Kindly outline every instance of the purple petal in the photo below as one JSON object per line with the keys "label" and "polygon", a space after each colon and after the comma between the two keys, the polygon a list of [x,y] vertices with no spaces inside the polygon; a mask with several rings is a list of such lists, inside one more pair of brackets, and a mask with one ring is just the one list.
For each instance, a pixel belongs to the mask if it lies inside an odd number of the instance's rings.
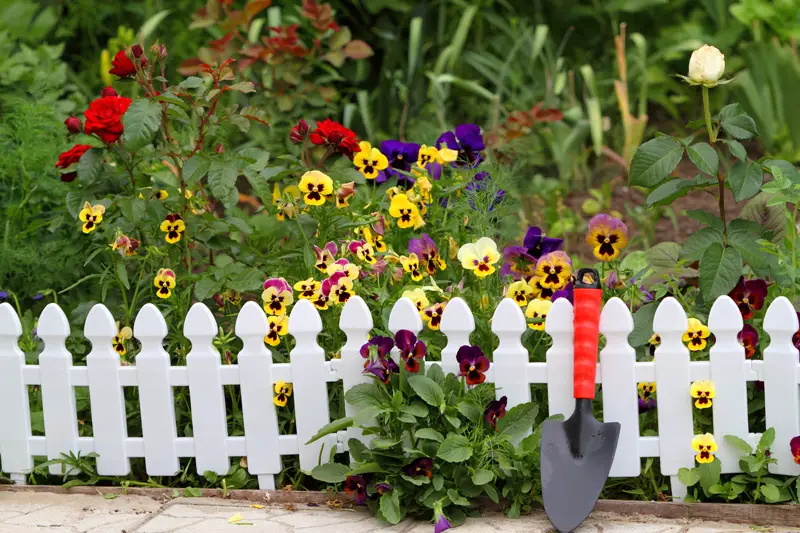
{"label": "purple petal", "polygon": [[399,330],[395,335],[395,346],[402,351],[410,351],[417,340],[417,338],[415,334],[409,330]]}

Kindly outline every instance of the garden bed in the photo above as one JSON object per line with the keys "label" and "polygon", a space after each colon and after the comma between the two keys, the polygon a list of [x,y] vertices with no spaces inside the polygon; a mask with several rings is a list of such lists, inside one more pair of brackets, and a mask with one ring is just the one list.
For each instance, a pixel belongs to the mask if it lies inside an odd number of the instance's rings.
{"label": "garden bed", "polygon": [[[599,500],[594,513],[611,513],[628,517],[632,515],[673,520],[703,520],[763,526],[800,527],[800,514],[794,505],[719,504],[713,503],[690,504],[677,502],[660,502]],[[205,498],[225,498],[231,500],[283,505],[338,506],[352,506],[350,499],[345,493],[308,491],[265,490],[232,490],[223,495],[223,491],[218,489],[199,489]],[[174,489],[102,487],[74,487],[65,489],[59,486],[0,485],[0,492],[26,492],[66,494],[107,495],[123,495],[142,496],[158,500],[168,500],[176,497]],[[479,502],[482,511],[499,511],[500,507],[487,499]]]}

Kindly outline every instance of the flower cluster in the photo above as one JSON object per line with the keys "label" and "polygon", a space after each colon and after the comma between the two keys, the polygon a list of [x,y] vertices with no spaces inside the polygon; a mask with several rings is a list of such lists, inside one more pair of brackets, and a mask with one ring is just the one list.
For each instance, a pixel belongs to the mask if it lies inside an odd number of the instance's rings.
{"label": "flower cluster", "polygon": [[361,347],[360,354],[365,359],[364,368],[364,373],[373,375],[385,384],[388,384],[392,373],[399,373],[400,368],[391,356],[391,352],[395,347],[398,351],[400,360],[403,364],[406,371],[410,373],[420,373],[421,365],[427,353],[427,348],[424,342],[418,339],[414,333],[408,330],[399,330],[395,335],[394,340],[390,337],[380,336],[373,337]]}

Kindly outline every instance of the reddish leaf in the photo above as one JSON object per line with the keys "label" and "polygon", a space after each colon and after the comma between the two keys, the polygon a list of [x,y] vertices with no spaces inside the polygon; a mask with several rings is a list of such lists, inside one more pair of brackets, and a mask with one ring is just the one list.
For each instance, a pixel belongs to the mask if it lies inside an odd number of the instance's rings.
{"label": "reddish leaf", "polygon": [[271,0],[248,0],[244,10],[247,16],[248,20],[250,20],[257,14],[271,5]]}
{"label": "reddish leaf", "polygon": [[372,48],[365,42],[361,40],[352,40],[345,45],[344,52],[346,56],[352,59],[364,59],[374,55]]}
{"label": "reddish leaf", "polygon": [[189,76],[204,72],[204,62],[198,58],[191,58],[186,60],[181,63],[177,70],[181,75],[185,76]]}

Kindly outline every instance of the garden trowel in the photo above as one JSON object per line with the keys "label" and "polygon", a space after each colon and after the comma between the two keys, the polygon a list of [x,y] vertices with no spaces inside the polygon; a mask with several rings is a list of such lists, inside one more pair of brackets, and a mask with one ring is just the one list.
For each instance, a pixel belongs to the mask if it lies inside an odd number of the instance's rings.
{"label": "garden trowel", "polygon": [[597,271],[592,269],[580,269],[574,287],[574,387],[575,411],[566,421],[547,420],[543,423],[541,447],[541,471],[544,508],[549,519],[558,531],[564,533],[572,531],[580,525],[592,511],[609,474],[617,446],[620,429],[620,423],[601,423],[593,415],[592,405],[595,394],[595,385],[602,291]]}

